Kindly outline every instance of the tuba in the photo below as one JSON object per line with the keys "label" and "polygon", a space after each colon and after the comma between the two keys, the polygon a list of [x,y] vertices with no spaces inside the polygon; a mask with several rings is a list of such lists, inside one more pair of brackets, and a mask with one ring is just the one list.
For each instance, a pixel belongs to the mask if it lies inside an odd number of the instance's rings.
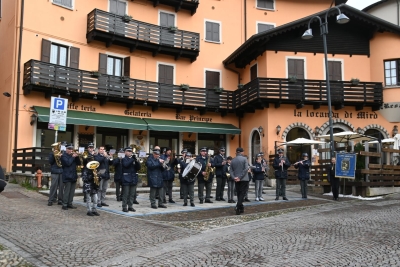
{"label": "tuba", "polygon": [[61,160],[62,153],[61,150],[61,142],[58,142],[51,145],[51,146],[53,149],[53,153],[56,163],[58,167],[62,167]]}
{"label": "tuba", "polygon": [[97,168],[99,167],[100,163],[97,161],[91,161],[87,163],[86,167],[89,169],[93,171],[94,182],[98,187],[99,185],[99,178],[97,174]]}

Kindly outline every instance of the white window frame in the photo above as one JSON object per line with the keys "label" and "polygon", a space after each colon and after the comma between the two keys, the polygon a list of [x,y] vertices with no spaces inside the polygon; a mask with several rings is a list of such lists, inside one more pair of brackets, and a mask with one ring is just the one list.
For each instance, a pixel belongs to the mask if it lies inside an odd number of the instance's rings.
{"label": "white window frame", "polygon": [[253,0],[255,1],[255,5],[256,9],[265,10],[276,10],[276,0],[273,0],[273,7],[272,9],[259,7],[258,7],[257,3],[258,5],[258,0]]}
{"label": "white window frame", "polygon": [[159,65],[163,65],[172,66],[173,68],[173,83],[175,86],[176,82],[176,64],[164,62],[158,61],[156,63],[156,80],[158,83],[159,77]]}
{"label": "white window frame", "polygon": [[289,78],[288,75],[288,59],[300,59],[304,60],[304,79],[307,79],[308,75],[307,74],[307,58],[305,57],[290,56],[286,56],[285,59],[285,67],[286,77]]}
{"label": "white window frame", "polygon": [[52,4],[60,7],[65,8],[69,10],[72,10],[73,11],[75,7],[75,0],[71,0],[72,7],[68,7],[58,3],[55,3],[54,0],[51,0]]}
{"label": "white window frame", "polygon": [[266,25],[270,25],[274,27],[272,28],[276,28],[276,23],[272,23],[261,21],[256,21],[256,28],[255,32],[258,33],[259,33],[258,30],[258,26],[259,24]]}
{"label": "white window frame", "polygon": [[[128,1],[126,0],[117,0],[121,2],[126,2],[126,7],[125,14],[129,14],[128,11]],[[108,12],[110,12],[110,1],[108,1]]]}
{"label": "white window frame", "polygon": [[[341,62],[341,74],[342,80],[350,80],[351,78],[346,79],[344,75],[345,71],[344,73],[344,59],[338,58],[328,58],[328,62],[331,61],[336,61]],[[323,67],[323,75],[325,81],[326,79],[326,72],[325,61],[324,57],[322,61]]]}
{"label": "white window frame", "polygon": [[[208,19],[204,19],[204,41],[211,43],[223,44],[222,43],[222,22],[220,21],[212,20]],[[215,41],[209,40],[206,39],[206,22],[216,23],[219,24],[220,28],[219,35],[219,40],[220,40],[219,42]]]}
{"label": "white window frame", "polygon": [[204,68],[204,72],[203,76],[204,74],[203,83],[203,88],[206,88],[206,71],[219,72],[220,74],[219,85],[220,83],[220,88],[223,88],[222,81],[222,71],[218,69],[216,69]]}
{"label": "white window frame", "polygon": [[[103,54],[106,54],[108,58],[108,56],[110,56],[116,58],[120,58],[122,59],[121,72],[121,77],[123,76],[124,70],[124,58],[128,57],[126,55],[110,52],[106,52]],[[109,75],[108,73],[107,75]],[[114,76],[113,74],[112,76]]]}
{"label": "white window frame", "polygon": [[73,44],[71,43],[59,40],[57,39],[49,38],[46,40],[50,41],[53,45],[53,43],[56,44],[61,45],[67,47],[68,47],[68,52],[67,50],[68,55],[67,60],[67,66],[65,67],[70,67],[70,58],[71,56],[70,51],[72,46],[73,48]]}
{"label": "white window frame", "polygon": [[174,15],[174,26],[177,27],[177,13],[173,12],[160,9],[158,11],[158,25],[160,25],[160,15],[161,13],[165,13]]}

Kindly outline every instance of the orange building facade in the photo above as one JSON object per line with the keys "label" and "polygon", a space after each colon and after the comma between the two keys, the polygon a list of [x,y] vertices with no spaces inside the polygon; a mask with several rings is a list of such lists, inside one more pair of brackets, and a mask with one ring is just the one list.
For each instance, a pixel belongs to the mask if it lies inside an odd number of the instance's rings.
{"label": "orange building facade", "polygon": [[[195,154],[203,145],[215,150],[222,146],[227,148],[227,155],[234,155],[236,147],[242,146],[250,157],[261,151],[267,154],[274,154],[277,143],[304,137],[312,139],[329,132],[323,47],[316,20],[311,24],[315,35],[312,42],[300,39],[314,13],[323,18],[332,1],[258,0],[185,1],[169,0],[152,1],[144,0],[127,1],[123,0],[57,0],[19,1],[2,0],[0,24],[0,88],[2,92],[1,145],[6,152],[0,156],[0,164],[8,171],[17,171],[17,162],[12,155],[23,148],[47,148],[56,141],[74,142],[76,148],[83,147],[89,142],[115,149],[133,144],[148,154],[154,146],[169,147],[177,154],[185,147]],[[399,59],[400,30],[397,26],[375,20],[372,16],[342,4],[347,1],[336,1],[337,6],[351,19],[348,25],[334,24],[335,11],[329,12],[328,57],[330,70],[334,129],[358,131],[367,134],[380,133],[382,138],[392,136],[392,130],[399,121]],[[69,100],[66,131],[49,129],[50,99],[57,96]],[[361,80],[357,86],[349,82],[353,77]],[[290,156],[293,161],[300,151],[296,150]]]}

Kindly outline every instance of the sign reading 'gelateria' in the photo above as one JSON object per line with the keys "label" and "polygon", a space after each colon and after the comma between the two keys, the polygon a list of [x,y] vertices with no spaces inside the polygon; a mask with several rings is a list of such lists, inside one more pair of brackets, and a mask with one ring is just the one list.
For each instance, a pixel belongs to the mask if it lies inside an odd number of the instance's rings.
{"label": "sign reading 'gelateria'", "polygon": [[[351,118],[360,119],[378,119],[378,114],[375,112],[362,111],[356,112],[355,113],[351,112],[345,111],[343,115],[342,116],[337,112],[332,112],[332,118],[338,118],[353,119]],[[295,109],[294,112],[294,116],[296,117],[300,117],[321,118],[329,118],[329,112],[319,111],[313,111],[305,110],[305,112],[300,111]]]}
{"label": "sign reading 'gelateria'", "polygon": [[137,117],[152,117],[152,114],[151,113],[146,111],[146,112],[137,111],[131,110],[125,110],[124,113],[126,115]]}

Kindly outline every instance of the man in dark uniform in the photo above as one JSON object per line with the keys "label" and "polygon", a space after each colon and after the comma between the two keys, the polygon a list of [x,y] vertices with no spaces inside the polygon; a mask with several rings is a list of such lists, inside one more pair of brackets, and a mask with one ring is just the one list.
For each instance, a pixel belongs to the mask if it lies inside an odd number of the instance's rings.
{"label": "man in dark uniform", "polygon": [[148,182],[150,189],[150,194],[151,208],[157,209],[156,202],[156,194],[158,193],[159,196],[158,201],[158,207],[163,208],[168,208],[162,203],[163,189],[163,182],[162,171],[164,170],[163,165],[163,160],[159,158],[160,156],[160,150],[153,150],[153,156],[148,158],[146,162],[147,169],[148,173]]}
{"label": "man in dark uniform", "polygon": [[219,150],[219,154],[214,157],[214,161],[216,180],[217,180],[216,195],[216,201],[227,201],[223,198],[226,182],[226,175],[223,171],[223,168],[226,163],[225,153],[225,149],[226,148],[222,147]]}
{"label": "man in dark uniform", "polygon": [[328,180],[331,185],[332,188],[333,200],[338,200],[340,183],[340,179],[335,176],[336,159],[334,156],[331,160],[331,164],[329,165],[328,174],[327,172],[328,178]]}
{"label": "man in dark uniform", "polygon": [[108,182],[110,178],[109,171],[109,164],[112,163],[112,159],[113,161],[112,155],[108,155],[106,151],[105,150],[105,146],[100,146],[99,148],[99,152],[98,154],[94,156],[94,160],[99,162],[101,164],[98,168],[98,174],[101,179],[99,188],[98,193],[98,202],[97,207],[108,206],[110,206],[109,205],[105,203],[106,191],[108,187]]}
{"label": "man in dark uniform", "polygon": [[[167,168],[163,170],[164,190],[164,194],[168,193],[169,199],[169,203],[175,203],[175,202],[172,198],[172,192],[173,184],[175,177],[175,172],[174,168],[177,163],[176,159],[171,155],[172,150],[170,149],[172,148],[166,148],[165,153],[159,157],[165,162],[164,164]],[[163,195],[163,203],[166,203],[166,197],[167,196]]]}
{"label": "man in dark uniform", "polygon": [[[194,186],[195,178],[191,181],[182,177],[181,182],[181,186],[183,189],[184,202],[183,206],[187,206],[187,200],[189,194],[190,201],[190,205],[195,208],[194,199]],[[179,164],[181,168],[180,176],[181,178],[182,174],[186,167],[189,163],[191,159],[192,155],[190,152],[186,152],[188,153],[185,153],[185,158],[180,160]]]}
{"label": "man in dark uniform", "polygon": [[122,163],[121,165],[122,160],[122,156],[120,156],[120,154],[125,153],[123,148],[121,148],[118,153],[118,158],[114,160],[113,161],[113,165],[115,169],[114,176],[114,180],[116,191],[116,199],[118,202],[122,201],[122,189],[121,191],[122,185]]}
{"label": "man in dark uniform", "polygon": [[302,155],[303,159],[293,164],[296,169],[298,169],[298,178],[300,181],[302,197],[303,199],[307,199],[307,182],[310,178],[310,169],[311,163],[308,159],[308,155],[307,153],[303,153]]}
{"label": "man in dark uniform", "polygon": [[184,199],[183,191],[182,180],[182,174],[184,170],[184,167],[183,169],[181,164],[180,166],[180,162],[185,161],[187,150],[188,149],[183,149],[181,152],[182,156],[178,159],[177,166],[178,171],[179,175],[180,185],[180,199]]}
{"label": "man in dark uniform", "polygon": [[[136,195],[136,189],[138,181],[138,177],[137,173],[141,167],[139,160],[133,155],[131,146],[130,147],[125,148],[125,157],[121,160],[122,168],[122,179],[123,193],[122,204],[123,212],[131,211],[135,212],[135,210],[132,206]],[[128,209],[127,207],[128,204]]]}
{"label": "man in dark uniform", "polygon": [[[61,162],[61,156],[63,152],[61,150],[61,143],[58,149],[58,147],[54,147],[52,152],[49,155],[49,162],[51,166],[51,184],[48,202],[48,206],[51,206],[58,196],[58,204],[62,206],[63,192],[63,187],[62,174],[63,170]],[[58,193],[57,195],[57,191],[58,189]]]}
{"label": "man in dark uniform", "polygon": [[77,165],[80,165],[80,160],[78,154],[73,151],[74,147],[72,143],[71,143],[66,146],[66,151],[61,157],[61,162],[63,170],[63,174],[62,177],[64,185],[64,191],[62,207],[63,210],[68,210],[68,208],[72,209],[76,209],[76,207],[72,205],[74,195],[76,186],[77,177],[77,173],[76,169]]}
{"label": "man in dark uniform", "polygon": [[[87,148],[87,155],[86,160],[84,157],[83,160],[83,166],[84,166],[82,170],[82,174],[83,174],[83,170],[86,168],[86,164],[89,162],[94,160],[94,144],[91,142],[89,142]],[[86,194],[84,190],[84,188],[82,188],[84,197],[84,202],[86,202]]]}
{"label": "man in dark uniform", "polygon": [[276,196],[275,200],[279,200],[280,193],[282,195],[283,199],[284,200],[288,200],[286,197],[286,183],[288,172],[287,174],[287,169],[291,166],[290,162],[283,154],[283,149],[278,149],[278,154],[275,158],[273,164],[273,168],[275,169],[276,187]]}
{"label": "man in dark uniform", "polygon": [[[201,170],[198,175],[197,177],[198,181],[198,195],[200,202],[200,204],[203,204],[204,198],[204,187],[206,187],[206,191],[205,202],[208,203],[213,203],[210,199],[211,192],[213,179],[213,173],[209,171],[209,176],[207,181],[205,181],[204,177],[206,174],[206,167],[213,167],[214,165],[213,161],[210,157],[210,155],[207,156],[207,149],[208,148],[204,147],[200,149],[200,155],[196,157],[196,161],[199,162],[202,166]],[[208,164],[206,163],[209,162]]]}

